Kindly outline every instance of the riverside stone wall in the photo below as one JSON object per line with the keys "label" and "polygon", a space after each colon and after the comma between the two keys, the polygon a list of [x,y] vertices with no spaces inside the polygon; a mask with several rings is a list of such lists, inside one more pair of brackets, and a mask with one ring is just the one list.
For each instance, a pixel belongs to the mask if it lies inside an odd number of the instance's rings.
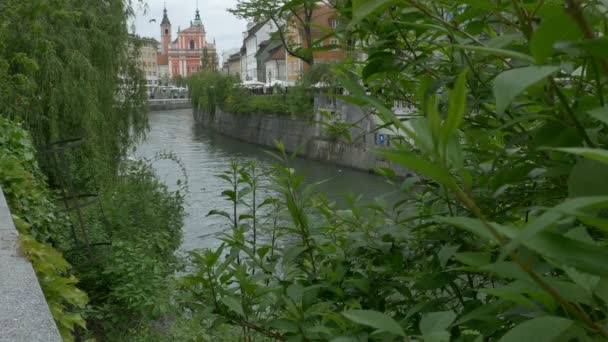
{"label": "riverside stone wall", "polygon": [[191,100],[187,99],[163,99],[159,100],[148,100],[148,107],[150,111],[178,110],[181,109],[188,109],[192,108]]}
{"label": "riverside stone wall", "polygon": [[[372,153],[373,148],[383,148],[377,145],[376,135],[370,132],[370,128],[374,126],[373,118],[361,108],[344,102],[317,95],[315,102],[315,111],[314,118],[308,119],[271,115],[252,115],[225,113],[218,109],[214,115],[195,108],[193,114],[196,121],[206,127],[211,128],[225,135],[255,144],[275,148],[275,142],[280,141],[284,144],[287,151],[292,152],[301,147],[299,156],[367,172],[379,167],[393,167],[399,176],[405,177],[409,176],[408,172],[392,166],[386,161]],[[357,127],[350,128],[353,143],[349,143],[341,139],[332,139],[318,122],[322,120],[331,120],[323,117],[322,112],[329,112],[333,114],[333,120],[345,122],[357,123]]]}

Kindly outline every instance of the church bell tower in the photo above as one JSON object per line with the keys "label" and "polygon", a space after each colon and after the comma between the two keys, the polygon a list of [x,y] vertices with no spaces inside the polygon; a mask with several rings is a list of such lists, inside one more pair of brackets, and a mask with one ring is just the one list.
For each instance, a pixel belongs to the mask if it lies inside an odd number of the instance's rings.
{"label": "church bell tower", "polygon": [[163,18],[161,24],[162,50],[161,54],[164,55],[168,55],[169,45],[171,41],[171,24],[168,17],[167,12],[166,5],[165,5]]}

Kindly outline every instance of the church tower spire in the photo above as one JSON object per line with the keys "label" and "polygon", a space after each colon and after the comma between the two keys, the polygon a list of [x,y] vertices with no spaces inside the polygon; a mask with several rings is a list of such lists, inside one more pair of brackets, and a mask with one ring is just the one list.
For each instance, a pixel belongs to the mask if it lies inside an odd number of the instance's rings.
{"label": "church tower spire", "polygon": [[162,55],[166,55],[168,54],[168,50],[171,39],[171,24],[167,14],[166,3],[165,1],[165,6],[163,12],[163,18],[160,25],[161,29],[162,51]]}
{"label": "church tower spire", "polygon": [[197,26],[201,26],[203,25],[202,22],[200,15],[200,13],[198,5],[198,0],[197,1],[196,7],[195,20],[193,21],[193,25]]}

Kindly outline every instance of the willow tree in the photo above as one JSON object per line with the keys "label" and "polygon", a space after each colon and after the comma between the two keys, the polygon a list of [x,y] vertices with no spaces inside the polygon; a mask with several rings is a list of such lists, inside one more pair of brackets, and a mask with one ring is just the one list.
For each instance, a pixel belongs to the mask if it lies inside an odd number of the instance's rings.
{"label": "willow tree", "polygon": [[[32,134],[35,144],[42,147],[59,141],[80,138],[84,139],[84,158],[93,163],[89,170],[93,170],[98,175],[105,171],[114,169],[121,157],[127,153],[128,149],[145,131],[147,123],[145,108],[145,90],[141,74],[134,65],[134,49],[128,49],[127,19],[132,10],[129,1],[113,0],[98,2],[85,2],[74,0],[42,0],[36,1],[4,0],[0,6],[0,76],[2,90],[0,94],[0,115],[19,119]],[[82,173],[82,168],[77,168],[77,172]]]}
{"label": "willow tree", "polygon": [[218,67],[218,61],[217,54],[214,50],[210,53],[208,47],[204,47],[202,52],[201,63],[201,70],[204,71],[216,71]]}

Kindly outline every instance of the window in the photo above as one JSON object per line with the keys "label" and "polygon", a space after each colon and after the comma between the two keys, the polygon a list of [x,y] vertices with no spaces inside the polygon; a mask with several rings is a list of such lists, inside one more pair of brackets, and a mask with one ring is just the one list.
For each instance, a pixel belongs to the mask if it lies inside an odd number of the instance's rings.
{"label": "window", "polygon": [[169,30],[167,29],[165,29],[165,34],[168,35],[169,34]]}
{"label": "window", "polygon": [[337,39],[331,39],[330,42],[331,46],[332,45],[338,46],[339,44],[339,40]]}
{"label": "window", "polygon": [[190,50],[194,50],[195,48],[195,44],[194,40],[190,40]]}
{"label": "window", "polygon": [[337,29],[340,26],[341,22],[339,19],[333,19],[331,22],[331,26],[333,29]]}

